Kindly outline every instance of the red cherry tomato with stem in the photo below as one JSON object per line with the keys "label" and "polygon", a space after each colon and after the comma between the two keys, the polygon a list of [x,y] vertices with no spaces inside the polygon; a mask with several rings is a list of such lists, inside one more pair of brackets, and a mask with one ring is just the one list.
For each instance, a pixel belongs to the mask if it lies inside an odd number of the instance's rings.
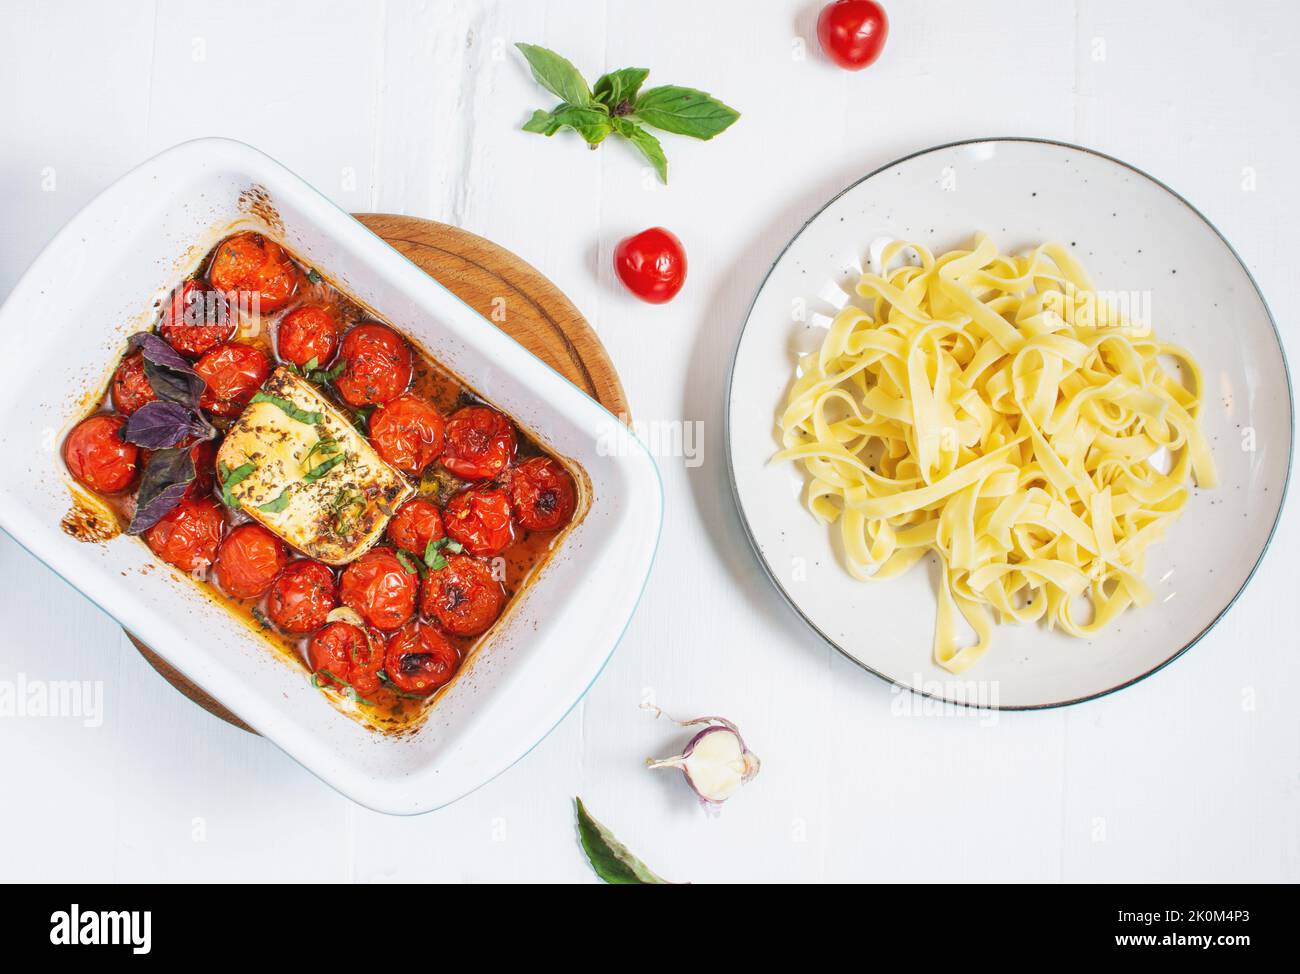
{"label": "red cherry tomato with stem", "polygon": [[614,268],[619,278],[634,295],[650,303],[664,303],[670,300],[681,290],[687,274],[687,262],[684,247],[676,236],[662,227],[654,227],[620,241],[614,252]]}
{"label": "red cherry tomato with stem", "polygon": [[850,70],[860,70],[874,63],[882,52],[888,33],[888,18],[882,6],[872,0],[837,0],[822,9],[817,20],[817,34],[820,45],[828,57],[840,67]]}

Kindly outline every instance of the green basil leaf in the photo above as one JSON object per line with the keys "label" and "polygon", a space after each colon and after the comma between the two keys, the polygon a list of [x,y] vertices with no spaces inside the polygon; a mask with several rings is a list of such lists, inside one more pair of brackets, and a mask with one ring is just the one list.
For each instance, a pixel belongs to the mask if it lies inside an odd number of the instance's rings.
{"label": "green basil leaf", "polygon": [[615,118],[613,122],[617,133],[632,143],[651,164],[662,182],[667,183],[667,160],[661,144],[656,137],[628,118]]}
{"label": "green basil leaf", "polygon": [[578,831],[581,845],[592,867],[598,876],[608,884],[671,884],[653,872],[620,842],[613,835],[607,828],[590,816],[580,798],[575,798]]}
{"label": "green basil leaf", "polygon": [[234,511],[240,509],[240,501],[232,495],[231,489],[243,481],[255,471],[255,464],[247,462],[232,470],[222,461],[219,470],[220,482],[223,503]]}
{"label": "green basil leaf", "polygon": [[250,403],[266,402],[277,406],[291,418],[308,425],[315,425],[322,421],[322,413],[302,410],[290,401],[259,391],[251,398]]}
{"label": "green basil leaf", "polygon": [[679,86],[660,86],[641,93],[634,106],[634,115],[645,124],[666,131],[705,140],[710,139],[724,131],[740,117],[738,112],[703,91]]}
{"label": "green basil leaf", "polygon": [[596,100],[604,104],[613,112],[617,112],[620,105],[633,102],[649,72],[643,68],[624,68],[601,76],[593,85],[593,93]]}
{"label": "green basil leaf", "polygon": [[346,457],[346,453],[340,453],[324,461],[309,471],[304,477],[304,481],[308,483],[314,483],[321,479],[335,467],[344,461]]}
{"label": "green basil leaf", "polygon": [[552,51],[536,45],[517,43],[516,46],[526,58],[536,81],[562,100],[572,105],[585,106],[592,104],[592,94],[583,76],[567,59]]}
{"label": "green basil leaf", "polygon": [[528,121],[522,127],[524,131],[551,136],[561,127],[561,123],[555,119],[554,114],[539,109],[535,111]]}
{"label": "green basil leaf", "polygon": [[303,372],[310,372],[317,369],[319,367],[318,356],[313,356],[302,366]]}
{"label": "green basil leaf", "polygon": [[419,574],[422,578],[424,574],[424,566],[420,563],[413,559],[404,550],[396,550],[396,556],[407,574]]}
{"label": "green basil leaf", "polygon": [[258,510],[267,513],[278,513],[283,511],[289,504],[292,487],[292,484],[282,490],[279,496],[273,500],[265,504],[258,506]]}
{"label": "green basil leaf", "polygon": [[559,106],[546,116],[546,125],[536,125],[539,112],[523,126],[525,130],[539,133],[549,137],[561,128],[566,127],[573,128],[589,145],[596,146],[613,131],[612,119],[607,114],[593,109],[564,104]]}

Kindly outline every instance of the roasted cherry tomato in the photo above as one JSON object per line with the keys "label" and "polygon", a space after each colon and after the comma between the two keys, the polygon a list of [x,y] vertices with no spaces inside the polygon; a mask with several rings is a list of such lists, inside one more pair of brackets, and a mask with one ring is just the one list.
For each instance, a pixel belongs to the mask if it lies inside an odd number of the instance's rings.
{"label": "roasted cherry tomato", "polygon": [[852,70],[860,70],[875,62],[883,49],[888,33],[888,19],[883,8],[873,0],[837,0],[821,9],[817,22],[817,34],[820,45],[829,58],[841,67]]}
{"label": "roasted cherry tomato", "polygon": [[304,634],[314,632],[326,624],[328,615],[338,604],[334,575],[325,564],[308,559],[301,559],[290,563],[272,584],[267,604],[267,613],[272,622],[287,634]]}
{"label": "roasted cherry tomato", "polygon": [[289,557],[285,544],[276,536],[259,524],[250,523],[234,528],[219,547],[214,567],[216,580],[224,593],[236,599],[261,598],[288,563]]}
{"label": "roasted cherry tomato", "polygon": [[378,636],[372,637],[360,627],[344,622],[335,622],[328,625],[313,636],[308,645],[309,663],[319,683],[326,685],[342,685],[353,688],[360,697],[367,697],[377,692],[382,686],[378,674],[383,669],[385,660],[385,647],[383,639]]}
{"label": "roasted cherry tomato", "polygon": [[513,542],[514,536],[511,505],[506,491],[498,488],[471,487],[452,497],[447,503],[443,512],[444,524],[447,535],[462,545],[469,554],[488,557],[501,553]]}
{"label": "roasted cherry tomato", "polygon": [[371,415],[368,428],[371,444],[383,459],[401,471],[418,477],[440,454],[444,445],[445,422],[438,410],[425,401],[413,395],[408,394],[377,407]]}
{"label": "roasted cherry tomato", "polygon": [[137,352],[125,357],[114,374],[111,386],[111,397],[114,408],[121,414],[130,415],[147,403],[155,400],[156,396],[144,373],[142,354]]}
{"label": "roasted cherry tomato", "polygon": [[391,520],[387,529],[388,538],[399,548],[412,553],[418,558],[422,558],[430,542],[446,536],[441,513],[435,504],[423,498],[415,498],[402,505]]}
{"label": "roasted cherry tomato", "polygon": [[186,572],[194,572],[206,569],[216,557],[224,528],[224,518],[220,506],[211,498],[183,498],[175,507],[144,533],[144,539],[152,551],[165,561]]}
{"label": "roasted cherry tomato", "polygon": [[455,412],[447,423],[445,444],[440,462],[448,471],[465,480],[490,480],[499,475],[513,460],[517,447],[515,430],[510,420],[495,410],[485,406],[468,406]]}
{"label": "roasted cherry tomato", "polygon": [[505,593],[486,562],[470,556],[453,554],[446,557],[446,566],[429,572],[422,588],[420,605],[423,615],[436,619],[442,627],[452,634],[462,636],[476,636],[487,630],[499,616],[505,601]]}
{"label": "roasted cherry tomato", "polygon": [[132,485],[142,464],[138,447],[122,439],[121,432],[127,420],[123,416],[98,414],[81,421],[68,435],[63,444],[63,458],[70,472],[82,485],[99,494],[113,494],[122,492]]}
{"label": "roasted cherry tomato", "polygon": [[195,365],[195,370],[207,384],[200,398],[201,407],[217,416],[230,417],[239,415],[271,373],[271,364],[264,352],[252,346],[238,343],[229,343],[217,347],[203,355]]}
{"label": "roasted cherry tomato", "polygon": [[429,695],[451,680],[459,666],[460,660],[458,652],[442,633],[432,626],[417,622],[392,635],[388,642],[385,663],[385,670],[392,684],[401,691],[408,694]]}
{"label": "roasted cherry tomato", "polygon": [[661,227],[654,227],[620,241],[614,252],[614,265],[617,275],[633,294],[649,303],[664,303],[672,299],[680,290],[686,278],[687,264],[684,248],[680,240],[669,231]]}
{"label": "roasted cherry tomato", "polygon": [[332,310],[322,305],[304,305],[288,313],[280,322],[277,329],[277,350],[280,358],[302,368],[315,358],[318,368],[325,368],[332,359],[337,348],[341,331],[340,321]]}
{"label": "roasted cherry tomato", "polygon": [[356,611],[371,627],[386,631],[397,629],[413,617],[419,586],[419,577],[415,570],[408,572],[391,548],[382,547],[372,549],[352,562],[343,570],[340,583],[340,596],[343,603]]}
{"label": "roasted cherry tomato", "polygon": [[371,322],[356,326],[344,336],[338,356],[346,363],[335,384],[340,395],[349,404],[356,407],[389,402],[403,394],[410,384],[413,373],[413,360],[410,348],[403,338],[386,326]]}
{"label": "roasted cherry tomato", "polygon": [[164,310],[160,329],[161,337],[180,353],[195,360],[209,350],[233,338],[237,327],[237,316],[233,313],[225,296],[197,280],[190,280],[175,291]]}
{"label": "roasted cherry tomato", "polygon": [[576,487],[570,474],[557,462],[547,457],[534,457],[521,464],[511,473],[510,494],[515,518],[522,527],[535,531],[546,531],[558,529],[568,523],[576,507]]}
{"label": "roasted cherry tomato", "polygon": [[228,238],[218,245],[208,269],[207,277],[210,284],[233,300],[239,291],[239,302],[256,301],[255,310],[263,314],[273,312],[287,305],[300,285],[300,273],[291,259],[279,245],[257,232],[244,232]]}

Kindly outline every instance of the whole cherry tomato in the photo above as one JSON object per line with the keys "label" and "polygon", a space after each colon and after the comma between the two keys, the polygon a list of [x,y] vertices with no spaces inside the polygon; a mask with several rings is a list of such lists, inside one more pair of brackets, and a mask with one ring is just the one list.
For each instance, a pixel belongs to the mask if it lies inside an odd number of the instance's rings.
{"label": "whole cherry tomato", "polygon": [[443,448],[446,422],[436,408],[416,396],[407,394],[377,407],[371,415],[368,428],[371,444],[384,460],[403,472],[417,477],[436,460]]}
{"label": "whole cherry tomato", "polygon": [[511,505],[506,490],[487,487],[471,487],[452,497],[446,504],[443,514],[445,529],[449,537],[458,542],[471,554],[486,557],[494,556],[505,550],[514,539]]}
{"label": "whole cherry tomato", "polygon": [[261,598],[290,560],[286,547],[280,539],[259,524],[251,523],[239,526],[232,530],[222,543],[217,553],[214,570],[217,583],[226,594],[235,599]]}
{"label": "whole cherry tomato", "polygon": [[661,227],[654,227],[620,241],[614,252],[614,268],[620,279],[633,294],[649,303],[663,303],[672,299],[680,290],[686,278],[687,264],[684,248],[680,240],[669,231]]}
{"label": "whole cherry tomato", "polygon": [[434,618],[446,631],[459,636],[476,636],[487,630],[499,616],[505,601],[505,592],[485,561],[466,555],[451,554],[445,558],[446,566],[429,572],[422,588],[420,602],[421,611],[425,616]]}
{"label": "whole cherry tomato", "polygon": [[513,460],[517,447],[515,430],[510,420],[497,411],[485,406],[467,406],[453,414],[446,425],[446,441],[441,458],[442,467],[464,480],[490,480],[499,475]]}
{"label": "whole cherry tomato", "polygon": [[328,615],[338,604],[334,575],[325,564],[308,559],[300,559],[289,564],[271,586],[267,607],[268,617],[284,632],[292,634],[308,634],[321,628],[326,624]]}
{"label": "whole cherry tomato", "polygon": [[342,399],[354,407],[385,403],[398,398],[410,385],[413,373],[412,352],[404,339],[391,329],[378,323],[368,322],[355,327],[344,336],[338,357],[346,363],[342,372],[334,382]]}
{"label": "whole cherry tomato", "polygon": [[391,548],[381,547],[372,549],[352,562],[343,570],[340,582],[340,597],[343,603],[356,611],[371,627],[386,631],[397,629],[411,619],[414,614],[420,578],[414,569],[408,572]]}
{"label": "whole cherry tomato", "polygon": [[341,330],[340,322],[333,310],[321,305],[303,305],[288,313],[279,323],[276,334],[277,351],[280,358],[302,368],[315,359],[317,368],[325,368],[332,359],[337,348]]}
{"label": "whole cherry tomato", "polygon": [[519,465],[511,474],[510,495],[515,518],[522,527],[535,531],[546,531],[558,529],[568,523],[576,507],[576,487],[570,474],[557,462],[547,457],[534,457]]}
{"label": "whole cherry tomato", "polygon": [[882,6],[872,0],[837,0],[822,9],[817,20],[817,34],[820,45],[829,58],[841,67],[852,70],[860,70],[874,63],[882,52],[888,33],[888,19]]}
{"label": "whole cherry tomato", "polygon": [[161,337],[180,353],[192,359],[198,359],[203,353],[235,337],[237,319],[224,295],[198,280],[190,280],[176,290],[165,307],[160,328]]}
{"label": "whole cherry tomato", "polygon": [[216,557],[224,528],[224,518],[220,506],[211,498],[181,499],[175,507],[144,533],[144,539],[151,550],[162,559],[185,572],[196,572],[207,568]]}
{"label": "whole cherry tomato", "polygon": [[385,670],[391,682],[405,694],[429,695],[452,679],[460,663],[459,653],[443,634],[432,626],[418,622],[396,633],[389,639],[385,662]]}
{"label": "whole cherry tomato", "polygon": [[124,415],[130,415],[144,405],[156,399],[156,395],[144,373],[142,353],[136,352],[125,357],[114,374],[111,386],[111,398],[114,408]]}
{"label": "whole cherry tomato", "polygon": [[345,622],[335,622],[328,625],[313,636],[308,645],[309,663],[318,681],[323,684],[340,684],[351,687],[362,698],[376,693],[382,686],[378,674],[385,662],[385,647],[383,639],[377,635],[373,637],[361,628]]}
{"label": "whole cherry tomato", "polygon": [[240,343],[229,343],[219,346],[204,354],[195,365],[195,370],[206,383],[200,399],[201,407],[217,416],[232,417],[242,412],[258,389],[270,375],[271,364],[267,356],[258,348]]}
{"label": "whole cherry tomato", "polygon": [[404,504],[396,513],[388,525],[387,532],[389,539],[400,549],[413,553],[415,557],[422,558],[430,542],[445,537],[445,529],[440,511],[434,503],[424,498],[415,498]]}
{"label": "whole cherry tomato", "polygon": [[277,243],[256,232],[242,232],[222,241],[213,254],[207,273],[208,280],[215,289],[224,292],[233,300],[256,302],[255,310],[263,314],[273,312],[287,305],[300,285],[300,273],[290,257]]}
{"label": "whole cherry tomato", "polygon": [[63,444],[63,458],[73,477],[92,491],[102,494],[114,494],[122,492],[132,485],[143,462],[138,447],[122,439],[121,432],[126,422],[125,416],[98,414],[81,421],[68,435]]}

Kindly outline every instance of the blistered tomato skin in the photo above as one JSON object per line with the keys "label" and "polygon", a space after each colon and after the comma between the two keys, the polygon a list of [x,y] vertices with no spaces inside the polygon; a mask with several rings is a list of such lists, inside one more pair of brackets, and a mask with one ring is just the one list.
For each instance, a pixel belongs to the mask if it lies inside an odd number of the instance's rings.
{"label": "blistered tomato skin", "polygon": [[413,617],[419,588],[419,576],[415,571],[408,572],[391,549],[381,547],[370,550],[348,565],[341,575],[340,596],[343,603],[356,611],[371,626],[384,632],[399,628]]}
{"label": "blistered tomato skin", "polygon": [[186,489],[185,496],[191,498],[205,496],[212,492],[215,481],[215,461],[218,444],[212,440],[206,440],[193,445],[190,450],[191,458],[195,468],[195,478]]}
{"label": "blistered tomato skin", "polygon": [[393,330],[381,324],[370,322],[356,326],[344,336],[338,357],[346,363],[342,372],[335,381],[335,386],[341,397],[351,406],[360,407],[390,402],[403,394],[410,385],[413,374],[413,360],[409,345]]}
{"label": "blistered tomato skin", "polygon": [[416,396],[407,394],[376,408],[370,417],[368,428],[371,444],[383,459],[395,468],[413,476],[418,476],[437,459],[443,448],[445,433],[445,422],[441,414],[430,404]]}
{"label": "blistered tomato skin", "polygon": [[216,557],[214,572],[219,587],[230,597],[241,600],[259,598],[265,594],[289,561],[288,550],[281,540],[259,524],[244,524],[232,530],[222,543]]}
{"label": "blistered tomato skin", "polygon": [[515,518],[522,527],[534,531],[546,531],[555,530],[567,524],[575,512],[577,495],[573,477],[557,462],[547,457],[535,457],[524,462],[511,472],[510,495]]}
{"label": "blistered tomato skin", "polygon": [[513,460],[517,449],[517,440],[513,425],[507,417],[492,408],[484,406],[469,406],[459,410],[447,421],[446,440],[440,462],[446,470],[465,480],[491,480],[501,474]]}
{"label": "blistered tomato skin", "polygon": [[453,554],[446,557],[446,567],[429,571],[421,592],[421,612],[427,617],[435,619],[447,632],[460,636],[477,636],[490,628],[500,614],[505,602],[505,593],[486,562],[470,556]]}
{"label": "blistered tomato skin", "polygon": [[155,400],[156,396],[144,373],[142,354],[138,352],[125,356],[114,374],[110,391],[111,398],[114,408],[123,415],[130,415],[146,404]]}
{"label": "blistered tomato skin", "polygon": [[385,647],[382,638],[377,636],[373,638],[362,629],[348,623],[336,622],[328,625],[313,636],[308,645],[308,659],[313,672],[320,684],[351,687],[360,697],[368,697],[379,691],[382,685],[378,673],[384,667]]}
{"label": "blistered tomato skin", "polygon": [[840,67],[850,70],[860,70],[874,63],[881,55],[888,33],[888,19],[882,6],[872,0],[838,0],[822,8],[817,21],[817,34],[820,45],[828,57]]}
{"label": "blistered tomato skin", "polygon": [[256,304],[255,310],[262,314],[271,313],[287,305],[299,288],[300,273],[289,257],[279,245],[259,233],[244,232],[226,239],[217,248],[210,263],[207,278],[212,287],[244,302]]}
{"label": "blistered tomato skin", "polygon": [[177,351],[188,358],[197,359],[206,352],[235,337],[237,319],[224,295],[209,288],[202,281],[190,280],[176,290],[164,309],[160,330],[161,337]]}
{"label": "blistered tomato skin", "polygon": [[203,355],[195,365],[195,370],[206,383],[200,401],[201,407],[214,415],[227,418],[237,416],[246,407],[253,396],[271,374],[271,364],[265,353],[255,347],[239,343],[229,343],[217,347]]}
{"label": "blistered tomato skin", "polygon": [[674,234],[662,227],[654,227],[620,241],[614,252],[615,271],[626,287],[637,297],[650,303],[664,303],[671,300],[681,289],[686,278],[687,266],[685,251],[681,242]]}
{"label": "blistered tomato skin", "polygon": [[277,352],[280,358],[302,368],[315,358],[317,368],[325,369],[332,359],[337,348],[341,331],[341,325],[336,315],[327,307],[320,305],[304,305],[288,313],[280,322],[277,329]]}
{"label": "blistered tomato skin", "polygon": [[410,552],[416,557],[422,558],[429,543],[445,536],[445,529],[440,511],[435,504],[425,498],[415,498],[402,505],[391,520],[387,529],[388,537],[397,548]]}
{"label": "blistered tomato skin", "polygon": [[389,639],[385,662],[385,671],[395,687],[404,693],[427,696],[451,680],[459,666],[460,660],[458,651],[437,628],[418,622],[396,633]]}
{"label": "blistered tomato skin", "polygon": [[138,447],[121,439],[121,431],[126,421],[124,416],[99,414],[82,421],[68,435],[63,444],[63,458],[70,472],[77,481],[94,492],[107,495],[121,493],[133,485],[143,464]]}
{"label": "blistered tomato skin", "polygon": [[305,634],[314,632],[326,625],[328,613],[338,606],[338,597],[333,574],[327,566],[309,559],[300,559],[289,564],[272,585],[267,604],[267,613],[272,622],[284,632],[292,634]]}
{"label": "blistered tomato skin", "polygon": [[224,518],[220,506],[210,498],[187,498],[182,500],[155,525],[144,533],[144,539],[152,551],[160,558],[184,572],[191,573],[207,569],[216,557],[224,528]]}
{"label": "blistered tomato skin", "polygon": [[466,551],[473,555],[488,557],[500,554],[515,540],[510,501],[505,490],[486,487],[472,487],[450,498],[443,512],[444,526],[449,537],[461,544]]}

